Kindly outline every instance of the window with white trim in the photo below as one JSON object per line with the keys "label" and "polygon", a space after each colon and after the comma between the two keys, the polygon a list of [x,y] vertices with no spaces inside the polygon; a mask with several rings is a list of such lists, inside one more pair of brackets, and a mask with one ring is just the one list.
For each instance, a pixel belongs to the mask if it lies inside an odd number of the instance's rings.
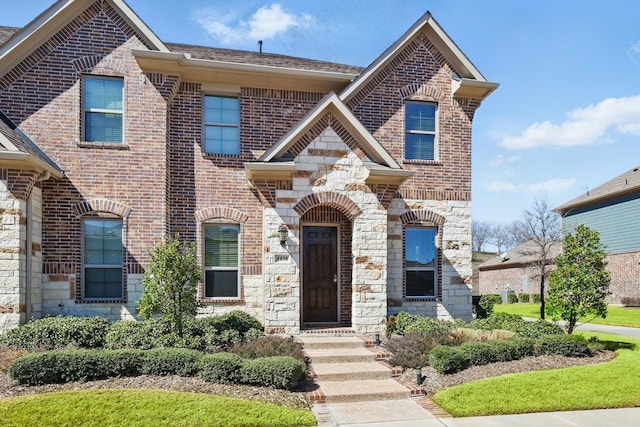
{"label": "window with white trim", "polygon": [[98,218],[83,220],[83,299],[115,299],[119,300],[123,298],[123,260],[122,219],[109,219]]}
{"label": "window with white trim", "polygon": [[235,224],[204,224],[204,263],[205,275],[204,298],[239,298],[239,225]]}
{"label": "window with white trim", "polygon": [[204,135],[203,152],[210,154],[225,154],[230,155],[239,154],[239,99],[236,97],[208,95],[204,97]]}
{"label": "window with white trim", "polygon": [[437,264],[438,260],[436,243],[437,227],[405,227],[405,297],[436,297],[437,293]]}
{"label": "window with white trim", "polygon": [[436,130],[437,104],[424,102],[407,102],[405,105],[405,152],[404,156],[406,160],[436,160],[437,153],[436,138]]}
{"label": "window with white trim", "polygon": [[82,80],[83,98],[83,140],[89,142],[123,143],[123,79],[118,77],[84,76]]}

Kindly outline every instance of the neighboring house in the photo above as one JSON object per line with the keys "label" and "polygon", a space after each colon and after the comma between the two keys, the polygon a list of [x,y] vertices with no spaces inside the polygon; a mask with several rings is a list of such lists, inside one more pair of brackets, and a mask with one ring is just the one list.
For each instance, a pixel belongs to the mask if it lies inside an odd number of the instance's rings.
{"label": "neighboring house", "polygon": [[[540,281],[539,246],[532,241],[528,241],[504,253],[490,259],[477,266],[479,273],[479,295],[492,294],[501,294],[504,289],[512,289],[517,297],[518,293],[540,294]],[[562,246],[561,242],[550,242],[547,265],[547,269],[552,269],[558,256],[561,252]]]}
{"label": "neighboring house", "polygon": [[197,243],[205,279],[199,288],[203,316],[240,308],[258,317],[270,333],[296,334],[310,327],[342,327],[367,335],[384,331],[387,315],[402,310],[443,318],[471,318],[471,140],[473,115],[480,104],[498,85],[485,79],[428,12],[366,69],[288,56],[165,43],[121,0],[59,0],[22,29],[0,28],[0,109],[3,113],[0,164],[2,234],[0,238],[0,328],[10,328],[32,316],[63,314],[101,316],[111,319],[134,318],[149,250],[170,234]]}
{"label": "neighboring house", "polygon": [[600,233],[600,240],[605,247],[609,254],[607,258],[608,266],[611,276],[610,295],[606,301],[617,304],[623,302],[623,298],[634,298],[640,302],[640,168],[637,167],[613,179],[554,209],[561,214],[563,234],[572,233],[576,226],[582,224]]}

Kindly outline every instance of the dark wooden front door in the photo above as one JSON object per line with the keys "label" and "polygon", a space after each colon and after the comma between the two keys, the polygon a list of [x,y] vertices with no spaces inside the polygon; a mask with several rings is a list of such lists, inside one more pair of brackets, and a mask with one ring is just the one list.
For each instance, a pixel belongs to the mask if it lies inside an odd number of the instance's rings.
{"label": "dark wooden front door", "polygon": [[337,297],[338,293],[337,266],[337,228],[325,226],[304,226],[303,232],[303,322],[309,323],[318,322],[338,322],[337,309],[338,304]]}

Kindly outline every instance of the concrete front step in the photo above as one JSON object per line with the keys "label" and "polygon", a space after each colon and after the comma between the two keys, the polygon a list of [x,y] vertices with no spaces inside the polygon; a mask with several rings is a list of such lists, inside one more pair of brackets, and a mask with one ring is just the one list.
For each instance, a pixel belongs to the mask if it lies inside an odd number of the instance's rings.
{"label": "concrete front step", "polygon": [[376,358],[376,353],[370,351],[363,347],[359,348],[313,348],[311,349],[305,348],[305,352],[310,359],[313,366],[319,363],[341,363],[364,362],[375,362]]}
{"label": "concrete front step", "polygon": [[323,385],[325,381],[341,381],[364,380],[375,380],[390,379],[392,370],[380,363],[362,362],[352,362],[350,363],[313,363],[312,368],[314,372],[316,381],[322,382]]}
{"label": "concrete front step", "polygon": [[326,399],[326,403],[334,403],[351,402],[388,400],[409,398],[409,390],[391,378],[383,380],[362,380],[340,381],[322,381],[320,385]]}
{"label": "concrete front step", "polygon": [[365,346],[365,342],[359,337],[344,337],[322,336],[301,336],[297,338],[303,345],[305,349],[332,348],[360,348]]}

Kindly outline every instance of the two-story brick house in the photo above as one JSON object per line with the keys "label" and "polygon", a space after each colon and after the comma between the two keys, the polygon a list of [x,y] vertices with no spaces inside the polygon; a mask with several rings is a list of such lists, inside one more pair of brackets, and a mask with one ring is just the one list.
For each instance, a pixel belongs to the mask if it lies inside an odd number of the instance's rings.
{"label": "two-story brick house", "polygon": [[258,317],[270,333],[296,333],[307,327],[342,327],[369,334],[383,331],[387,314],[404,310],[440,318],[471,318],[471,134],[474,111],[498,85],[485,79],[428,12],[366,69],[288,56],[165,43],[121,0],[60,0],[22,29],[0,28],[0,110],[4,113],[0,133],[0,203],[2,210],[0,249],[0,315],[4,328],[46,314],[100,315],[111,319],[134,318],[149,249],[171,234],[197,243],[205,279],[199,290],[204,315],[240,308]]}

